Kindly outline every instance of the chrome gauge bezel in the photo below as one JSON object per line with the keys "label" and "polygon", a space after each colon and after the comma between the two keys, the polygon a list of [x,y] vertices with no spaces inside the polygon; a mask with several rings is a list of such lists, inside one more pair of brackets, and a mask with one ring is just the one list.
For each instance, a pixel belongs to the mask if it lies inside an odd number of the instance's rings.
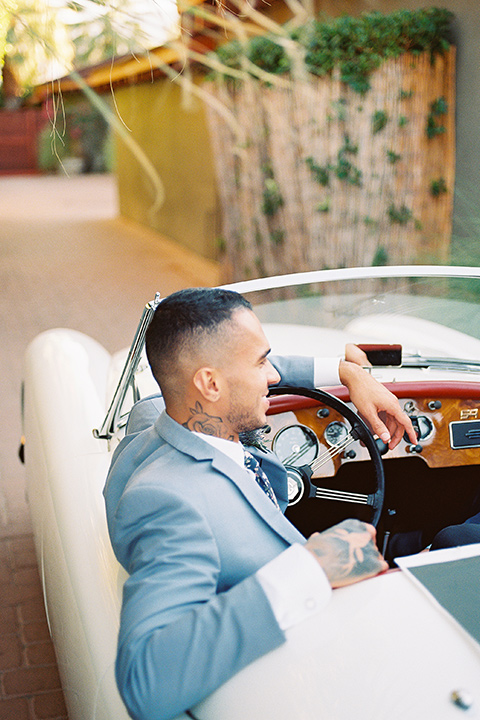
{"label": "chrome gauge bezel", "polygon": [[340,443],[347,439],[349,432],[349,427],[345,423],[340,421],[334,420],[326,426],[323,436],[325,440],[329,446],[334,447]]}
{"label": "chrome gauge bezel", "polygon": [[[297,423],[286,426],[279,430],[273,438],[271,447],[282,463],[294,467],[300,467],[311,464],[317,458],[320,447],[318,439],[314,431],[309,426]],[[297,459],[290,462],[287,462],[291,454],[286,456],[284,452],[279,454],[278,450],[281,442],[282,446],[286,441],[291,443],[292,452],[296,447],[300,448],[299,442],[296,436],[290,441],[287,436],[294,434],[298,435],[299,430],[312,441],[309,449]]]}

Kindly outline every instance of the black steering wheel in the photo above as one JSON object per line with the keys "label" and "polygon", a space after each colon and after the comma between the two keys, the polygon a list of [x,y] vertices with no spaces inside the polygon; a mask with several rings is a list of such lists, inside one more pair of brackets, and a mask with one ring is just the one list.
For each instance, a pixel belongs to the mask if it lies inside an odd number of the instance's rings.
{"label": "black steering wheel", "polygon": [[[288,489],[289,507],[311,499],[319,499],[341,501],[371,507],[371,524],[376,526],[382,513],[385,491],[385,481],[383,465],[379,444],[384,445],[381,449],[385,451],[386,446],[381,441],[376,441],[366,424],[347,404],[334,396],[322,390],[314,390],[301,387],[278,386],[270,388],[270,395],[292,395],[308,397],[334,409],[346,419],[350,426],[347,437],[331,447],[328,452],[314,459],[310,464],[299,467],[285,464],[288,478]],[[311,482],[311,477],[322,464],[336,455],[344,453],[346,446],[356,440],[361,440],[367,449],[373,464],[374,476],[374,490],[370,493],[349,492],[340,490],[319,487]]]}

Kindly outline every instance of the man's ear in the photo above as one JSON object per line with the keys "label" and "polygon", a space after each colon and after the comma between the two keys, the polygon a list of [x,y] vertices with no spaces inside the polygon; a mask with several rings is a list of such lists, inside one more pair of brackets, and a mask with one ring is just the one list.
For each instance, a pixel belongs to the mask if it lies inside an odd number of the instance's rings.
{"label": "man's ear", "polygon": [[193,382],[198,391],[201,393],[205,400],[211,402],[215,402],[220,398],[221,382],[218,369],[207,367],[203,367],[196,372],[193,378]]}

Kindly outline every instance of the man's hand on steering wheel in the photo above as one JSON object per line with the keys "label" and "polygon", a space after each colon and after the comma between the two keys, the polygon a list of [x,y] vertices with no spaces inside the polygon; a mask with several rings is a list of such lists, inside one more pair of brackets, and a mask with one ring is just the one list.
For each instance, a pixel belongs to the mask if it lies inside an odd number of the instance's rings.
{"label": "man's hand on steering wheel", "polygon": [[[362,367],[358,362],[362,358],[355,358],[354,362],[347,360],[341,360],[339,367],[339,376],[342,383],[348,388],[351,400],[360,414],[373,432],[392,449],[397,447],[405,431],[412,443],[417,444],[417,437],[409,417],[401,409],[397,398]],[[353,357],[349,354],[347,345],[346,357]]]}

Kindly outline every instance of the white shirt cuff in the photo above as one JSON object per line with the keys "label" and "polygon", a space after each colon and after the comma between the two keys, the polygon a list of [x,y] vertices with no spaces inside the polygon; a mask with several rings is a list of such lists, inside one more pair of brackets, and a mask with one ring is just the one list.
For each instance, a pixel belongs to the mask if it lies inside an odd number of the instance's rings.
{"label": "white shirt cuff", "polygon": [[284,631],[318,612],[326,606],[331,596],[331,586],[323,570],[310,552],[300,544],[294,544],[257,571],[256,576],[269,601],[276,619],[280,627]]}
{"label": "white shirt cuff", "polygon": [[340,357],[332,358],[314,357],[314,387],[320,387],[336,385],[342,384],[339,377],[339,369]]}

